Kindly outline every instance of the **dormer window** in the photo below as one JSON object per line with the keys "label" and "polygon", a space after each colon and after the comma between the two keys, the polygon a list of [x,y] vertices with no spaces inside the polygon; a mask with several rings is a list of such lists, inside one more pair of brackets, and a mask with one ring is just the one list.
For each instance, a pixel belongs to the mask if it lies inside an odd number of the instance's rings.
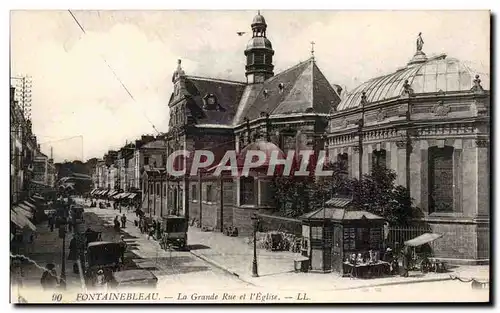
{"label": "dormer window", "polygon": [[279,83],[278,88],[280,93],[282,93],[283,92],[285,87],[283,83]]}
{"label": "dormer window", "polygon": [[203,107],[204,110],[225,111],[225,110],[218,102],[217,97],[213,94],[209,93],[210,94],[205,95],[203,99],[204,104]]}
{"label": "dormer window", "polygon": [[268,96],[268,90],[266,89],[264,89],[263,94],[266,99]]}

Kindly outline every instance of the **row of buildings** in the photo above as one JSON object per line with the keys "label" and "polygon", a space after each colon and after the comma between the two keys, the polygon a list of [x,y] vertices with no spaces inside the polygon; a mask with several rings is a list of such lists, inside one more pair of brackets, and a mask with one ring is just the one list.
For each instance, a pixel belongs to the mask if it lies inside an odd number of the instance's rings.
{"label": "row of buildings", "polygon": [[[11,158],[10,163],[10,171],[11,201],[12,205],[21,202],[35,193],[43,193],[53,190],[56,178],[56,171],[52,156],[49,157],[41,152],[37,139],[32,129],[32,122],[27,116],[22,97],[16,97],[16,87],[10,86],[10,154]],[[25,92],[21,89],[17,94]]]}
{"label": "row of buildings", "polygon": [[[147,195],[147,190],[143,194],[143,178],[145,171],[160,170],[164,170],[166,161],[165,148],[165,138],[161,136],[144,135],[139,139],[134,142],[126,144],[117,151],[113,150],[108,151],[103,157],[97,161],[92,177],[95,189],[101,190],[118,191],[124,193],[138,193],[142,195]],[[148,202],[141,203],[143,208],[149,211]],[[141,201],[147,199],[144,196]]]}
{"label": "row of buildings", "polygon": [[252,37],[244,49],[246,81],[235,81],[186,75],[179,60],[172,77],[173,91],[168,104],[170,114],[169,131],[160,137],[141,140],[106,155],[96,169],[95,180],[100,188],[117,189],[139,188],[142,192],[142,207],[152,215],[159,216],[174,213],[198,219],[201,225],[220,231],[229,226],[237,227],[242,235],[252,233],[251,216],[255,213],[273,213],[274,208],[270,177],[257,175],[246,177],[216,176],[201,171],[198,176],[170,177],[164,171],[165,157],[176,150],[211,150],[219,161],[226,150],[234,150],[242,156],[249,150],[262,150],[269,156],[274,150],[285,154],[290,150],[327,150],[329,160],[343,162],[349,175],[353,177],[369,172],[374,164],[378,163],[396,171],[398,184],[406,186],[423,214],[421,221],[428,224],[434,231],[445,235],[433,251],[439,258],[469,262],[489,262],[490,188],[490,97],[488,73],[479,73],[462,61],[443,54],[429,57],[423,51],[423,40],[418,36],[415,54],[395,72],[371,79],[348,93],[339,86],[328,81],[318,66],[314,56],[280,73],[274,73],[273,59],[276,54],[267,35],[267,23],[259,12],[251,23]]}

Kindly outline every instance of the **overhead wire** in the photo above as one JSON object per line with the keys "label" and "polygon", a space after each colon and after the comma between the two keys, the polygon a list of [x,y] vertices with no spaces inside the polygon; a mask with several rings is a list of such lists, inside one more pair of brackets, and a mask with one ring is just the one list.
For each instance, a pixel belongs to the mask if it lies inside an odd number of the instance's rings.
{"label": "overhead wire", "polygon": [[[129,89],[125,84],[120,78],[115,71],[110,65],[106,59],[103,55],[100,55],[104,62],[110,70],[116,79],[121,85],[122,87],[131,99],[136,103],[137,103],[136,99],[133,96]],[[80,29],[84,34],[87,34],[84,28],[70,9],[68,9],[68,11],[71,16]],[[142,112],[144,116],[151,125],[154,130],[159,134],[161,134],[149,118],[144,111],[144,107],[142,111]]]}

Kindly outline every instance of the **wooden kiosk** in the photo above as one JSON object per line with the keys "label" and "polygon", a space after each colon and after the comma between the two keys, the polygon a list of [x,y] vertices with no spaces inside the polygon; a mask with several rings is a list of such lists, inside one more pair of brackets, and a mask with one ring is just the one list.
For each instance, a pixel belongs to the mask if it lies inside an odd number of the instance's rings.
{"label": "wooden kiosk", "polygon": [[344,262],[353,254],[367,255],[371,251],[380,255],[383,248],[383,232],[385,220],[381,217],[366,211],[358,210],[353,207],[351,198],[333,198],[326,202],[324,208],[302,215],[302,235],[303,239],[302,250],[302,255],[309,259],[309,270],[315,272],[336,272],[344,274]]}

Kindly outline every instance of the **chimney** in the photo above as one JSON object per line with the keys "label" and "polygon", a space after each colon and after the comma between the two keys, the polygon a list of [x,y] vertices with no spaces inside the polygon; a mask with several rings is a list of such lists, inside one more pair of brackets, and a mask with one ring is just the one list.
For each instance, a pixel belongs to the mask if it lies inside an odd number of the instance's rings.
{"label": "chimney", "polygon": [[53,148],[51,145],[50,152],[50,159],[53,159]]}

